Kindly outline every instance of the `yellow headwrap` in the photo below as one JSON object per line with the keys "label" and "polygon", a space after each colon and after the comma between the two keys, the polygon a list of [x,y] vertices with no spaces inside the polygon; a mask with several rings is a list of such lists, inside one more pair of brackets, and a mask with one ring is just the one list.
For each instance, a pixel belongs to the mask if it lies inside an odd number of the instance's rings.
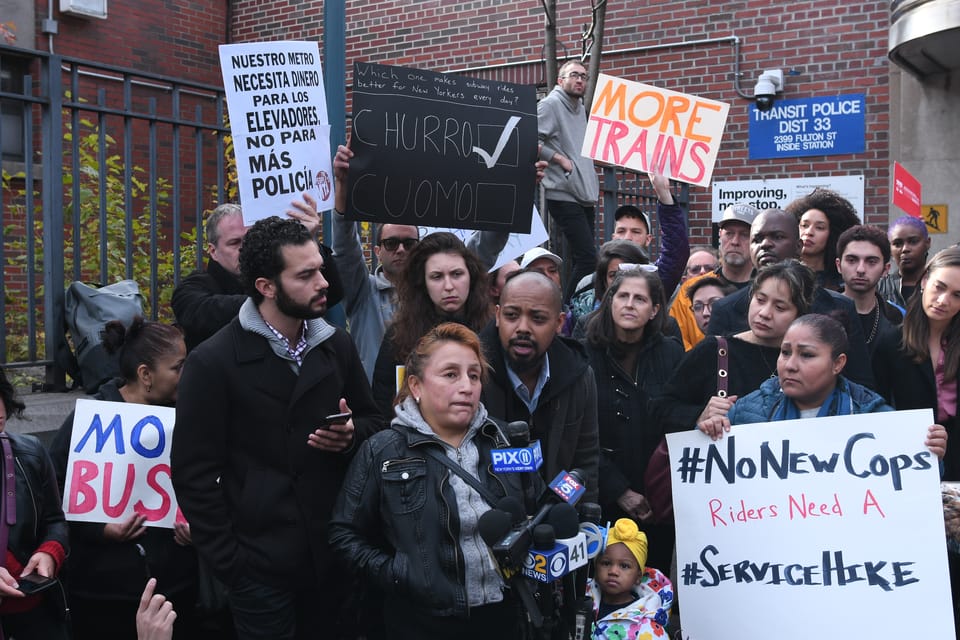
{"label": "yellow headwrap", "polygon": [[637,524],[632,520],[628,518],[622,518],[617,520],[613,527],[609,528],[606,545],[607,547],[616,543],[621,543],[627,546],[636,559],[640,567],[641,572],[644,570],[647,558],[648,548],[648,542],[645,533],[639,531]]}

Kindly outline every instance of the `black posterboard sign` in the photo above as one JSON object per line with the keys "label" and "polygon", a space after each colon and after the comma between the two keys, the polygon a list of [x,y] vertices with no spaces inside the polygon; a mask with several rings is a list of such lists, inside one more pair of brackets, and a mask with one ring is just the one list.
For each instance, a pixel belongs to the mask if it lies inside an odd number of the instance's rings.
{"label": "black posterboard sign", "polygon": [[534,194],[537,147],[536,97],[534,87],[405,68],[357,62],[354,68],[353,121],[351,147],[355,155],[350,164],[347,218],[357,220],[402,224],[529,233]]}

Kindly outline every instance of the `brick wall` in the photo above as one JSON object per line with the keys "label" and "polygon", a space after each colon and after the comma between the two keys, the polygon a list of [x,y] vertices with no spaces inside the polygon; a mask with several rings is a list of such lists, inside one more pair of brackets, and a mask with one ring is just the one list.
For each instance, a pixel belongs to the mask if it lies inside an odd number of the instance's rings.
{"label": "brick wall", "polygon": [[[184,78],[207,84],[220,84],[217,46],[226,40],[227,0],[137,0],[133,2],[109,2],[107,19],[80,18],[61,13],[55,3],[54,17],[59,23],[59,34],[53,38],[54,51],[59,54],[135,68],[139,71]],[[36,0],[37,49],[47,50],[47,37],[40,34],[40,27],[47,10],[47,0]]]}
{"label": "brick wall", "polygon": [[[866,150],[862,154],[751,161],[748,157],[748,120],[750,101],[738,97],[734,89],[734,48],[729,42],[606,55],[602,65],[603,72],[731,103],[725,138],[714,173],[714,179],[792,178],[828,174],[862,174],[865,178],[865,219],[885,225],[888,211],[889,64],[886,55],[888,3],[878,1],[855,3],[815,0],[778,5],[756,0],[733,2],[694,0],[655,3],[611,0],[608,4],[604,50],[609,51],[738,35],[741,39],[741,88],[749,94],[762,69],[777,68],[798,73],[787,76],[785,97],[794,98],[854,93],[866,93]],[[347,75],[356,59],[442,71],[528,61],[529,65],[474,74],[516,81],[540,83],[545,81],[540,63],[544,20],[539,0],[498,0],[403,2],[392,0],[351,0],[347,2]],[[236,1],[233,33],[237,41],[267,39],[278,32],[272,21],[288,14],[295,5],[301,13],[322,18],[322,2]],[[589,0],[561,2],[557,22],[558,53],[579,54],[581,30],[589,23]],[[691,186],[691,243],[710,240],[710,190]],[[315,19],[309,19],[301,32],[299,22],[281,30],[286,38],[323,38]]]}

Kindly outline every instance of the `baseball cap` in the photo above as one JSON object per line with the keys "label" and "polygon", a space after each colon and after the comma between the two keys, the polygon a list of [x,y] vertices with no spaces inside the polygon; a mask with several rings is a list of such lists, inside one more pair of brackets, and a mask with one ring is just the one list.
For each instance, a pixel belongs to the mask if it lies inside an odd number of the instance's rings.
{"label": "baseball cap", "polygon": [[547,258],[553,261],[556,265],[561,266],[563,261],[560,257],[544,248],[540,247],[537,247],[526,252],[523,256],[520,265],[521,269],[525,269],[533,262],[541,258]]}
{"label": "baseball cap", "polygon": [[721,229],[727,222],[734,221],[742,222],[749,226],[751,225],[755,217],[759,214],[759,210],[751,205],[744,203],[736,203],[727,207],[723,212],[719,225]]}
{"label": "baseball cap", "polygon": [[614,217],[615,221],[619,221],[623,216],[640,217],[645,222],[648,233],[652,233],[652,228],[650,222],[649,216],[637,206],[630,204],[625,204],[617,208],[614,213]]}

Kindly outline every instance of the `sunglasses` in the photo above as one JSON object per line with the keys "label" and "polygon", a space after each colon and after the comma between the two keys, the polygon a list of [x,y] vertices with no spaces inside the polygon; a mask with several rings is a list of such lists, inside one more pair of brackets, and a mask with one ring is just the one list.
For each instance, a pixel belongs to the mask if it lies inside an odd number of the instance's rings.
{"label": "sunglasses", "polygon": [[645,271],[651,273],[655,273],[658,271],[658,267],[654,264],[621,263],[618,267],[618,271]]}
{"label": "sunglasses", "polygon": [[687,269],[687,274],[697,274],[704,273],[712,271],[716,269],[718,265],[690,265]]}
{"label": "sunglasses", "polygon": [[420,240],[416,238],[386,238],[381,240],[380,245],[387,250],[394,253],[399,247],[401,244],[405,250],[410,251]]}

